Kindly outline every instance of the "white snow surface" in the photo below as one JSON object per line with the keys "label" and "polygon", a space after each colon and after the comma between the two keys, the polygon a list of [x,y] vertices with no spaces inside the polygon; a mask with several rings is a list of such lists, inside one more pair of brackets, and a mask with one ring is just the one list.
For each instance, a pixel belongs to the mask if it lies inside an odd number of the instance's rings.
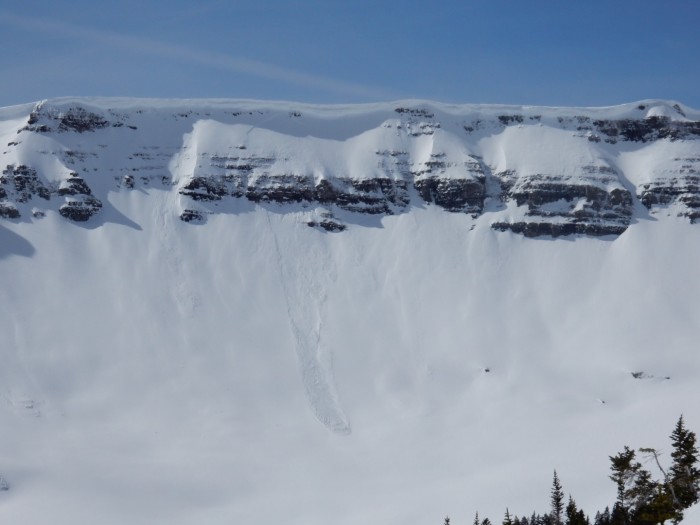
{"label": "white snow surface", "polygon": [[[380,217],[354,216],[345,232],[330,234],[305,225],[313,211],[301,205],[256,205],[242,199],[222,203],[202,226],[181,222],[179,197],[170,187],[115,188],[114,177],[150,163],[177,183],[198,170],[198,149],[215,156],[245,144],[247,153],[275,154],[280,171],[372,177],[375,148],[409,151],[411,163],[425,162],[435,150],[466,161],[475,154],[498,169],[576,177],[570,163],[617,167],[633,185],[664,175],[663,159],[689,154],[689,144],[668,142],[593,149],[554,124],[559,117],[639,118],[646,111],[678,119],[700,120],[700,112],[671,102],[647,101],[611,108],[547,108],[444,105],[419,101],[357,106],[314,106],[284,102],[99,99],[48,100],[49,105],[123,113],[134,127],[105,130],[109,138],[84,164],[99,171],[84,177],[105,205],[98,216],[83,224],[71,223],[55,213],[0,222],[0,469],[10,489],[0,492],[0,522],[23,524],[181,524],[282,523],[286,525],[438,524],[449,514],[454,524],[471,523],[475,512],[498,523],[506,509],[519,516],[548,510],[552,471],[556,469],[566,491],[591,515],[615,501],[608,458],[626,445],[658,447],[669,461],[669,435],[681,412],[691,430],[700,431],[700,306],[700,227],[672,214],[635,212],[632,226],[619,237],[536,239],[491,230],[489,213],[477,218],[414,202],[407,213]],[[0,159],[1,165],[29,163],[60,179],[71,169],[51,152],[84,148],[94,136],[86,134],[30,135]],[[447,123],[430,137],[397,135],[395,107],[426,108]],[[542,118],[504,132],[480,130],[468,144],[453,137],[464,122],[515,113]],[[15,140],[33,105],[0,109],[1,144]],[[145,144],[154,155],[125,162],[125,152],[145,151]],[[700,519],[692,508],[687,523]]]}

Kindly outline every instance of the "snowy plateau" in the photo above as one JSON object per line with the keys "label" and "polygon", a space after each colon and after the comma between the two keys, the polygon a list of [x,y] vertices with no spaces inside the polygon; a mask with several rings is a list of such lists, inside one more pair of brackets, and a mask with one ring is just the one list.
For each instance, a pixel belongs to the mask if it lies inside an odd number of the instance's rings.
{"label": "snowy plateau", "polygon": [[[659,447],[669,463],[669,435],[681,413],[690,430],[700,431],[700,128],[700,112],[675,102],[648,100],[602,109],[443,104],[423,101],[334,106],[259,101],[66,98],[0,109],[0,481],[0,522],[16,524],[146,524],[439,525],[448,514],[454,525],[472,523],[475,511],[499,524],[506,507],[517,516],[548,511],[552,470],[590,516],[616,500],[607,458],[625,447]],[[700,523],[700,513],[694,507],[683,522]]]}

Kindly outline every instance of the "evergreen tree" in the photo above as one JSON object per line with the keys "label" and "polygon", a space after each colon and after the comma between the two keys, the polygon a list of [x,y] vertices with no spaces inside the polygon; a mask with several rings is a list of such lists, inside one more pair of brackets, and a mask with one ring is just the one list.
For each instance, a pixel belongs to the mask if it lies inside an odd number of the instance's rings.
{"label": "evergreen tree", "polygon": [[613,507],[610,517],[609,524],[612,525],[630,525],[627,513],[624,507],[620,502],[616,502]]}
{"label": "evergreen tree", "polygon": [[[610,525],[655,525],[675,516],[673,509],[672,500],[665,489],[663,484],[653,480],[650,473],[636,459],[635,452],[625,445],[624,451],[615,456],[610,456],[612,474],[610,478],[618,485],[618,497],[610,518]],[[656,451],[652,449],[640,449],[644,452],[651,452],[656,456]]]}
{"label": "evergreen tree", "polygon": [[553,520],[551,514],[547,513],[543,515],[537,514],[534,511],[530,519],[530,525],[553,525]]}
{"label": "evergreen tree", "polygon": [[554,525],[563,525],[562,519],[564,508],[564,496],[561,484],[558,477],[556,470],[554,472],[551,496],[551,515]]}
{"label": "evergreen tree", "polygon": [[594,521],[594,525],[610,525],[611,521],[610,515],[610,511],[607,506],[603,512],[597,512]]}
{"label": "evergreen tree", "polygon": [[650,472],[642,468],[640,463],[636,463],[632,465],[632,475],[629,486],[626,492],[627,508],[628,512],[639,521],[640,515],[647,515],[654,512],[651,509],[654,500],[660,495],[658,483],[652,480]]}
{"label": "evergreen tree", "polygon": [[578,509],[575,502],[570,494],[568,502],[565,510],[566,520],[566,525],[589,525],[589,521],[585,515],[584,511]]}
{"label": "evergreen tree", "polygon": [[633,510],[631,516],[631,523],[635,525],[656,525],[670,519],[681,521],[682,515],[673,507],[673,501],[669,494],[663,489],[663,485],[653,481],[654,490],[647,502],[643,505]]}
{"label": "evergreen tree", "polygon": [[509,511],[507,507],[502,525],[514,525],[514,523],[509,513]]}
{"label": "evergreen tree", "polygon": [[[610,479],[617,485],[617,499],[611,511],[607,506],[603,512],[596,513],[593,525],[655,525],[666,524],[670,519],[676,525],[682,521],[684,510],[700,501],[700,481],[699,456],[696,435],[687,429],[681,415],[671,435],[673,449],[671,469],[665,469],[659,459],[660,453],[654,448],[640,448],[639,452],[646,455],[646,459],[653,458],[663,477],[660,481],[653,479],[651,473],[637,460],[635,451],[626,446],[623,451],[614,456],[610,456],[611,466]],[[568,504],[564,505],[564,495],[559,477],[555,469],[551,492],[551,511],[542,515],[533,512],[530,518],[511,516],[507,507],[502,525],[590,525],[590,520],[569,494]],[[481,521],[477,512],[472,525],[492,525],[488,517]],[[443,525],[450,525],[450,518],[446,517]]]}
{"label": "evergreen tree", "polygon": [[545,514],[541,516],[539,516],[539,525],[555,525],[554,519],[553,518],[551,514]]}
{"label": "evergreen tree", "polygon": [[635,451],[625,445],[624,451],[619,453],[615,456],[610,456],[612,475],[609,476],[612,481],[616,483],[617,487],[617,504],[621,509],[625,509],[627,503],[626,499],[627,487],[632,476],[633,470],[633,462],[635,458]]}
{"label": "evergreen tree", "polygon": [[675,503],[682,509],[686,509],[698,502],[700,489],[700,471],[697,467],[698,461],[698,450],[696,446],[696,434],[685,428],[683,416],[681,415],[670,437],[673,449],[671,456],[673,461],[669,473],[670,481],[675,497]]}

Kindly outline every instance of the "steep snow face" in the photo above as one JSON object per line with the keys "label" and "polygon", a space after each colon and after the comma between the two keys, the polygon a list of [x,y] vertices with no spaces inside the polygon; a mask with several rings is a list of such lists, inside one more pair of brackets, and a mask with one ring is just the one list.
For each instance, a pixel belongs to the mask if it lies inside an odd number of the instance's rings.
{"label": "steep snow face", "polygon": [[669,449],[667,437],[682,412],[690,429],[700,430],[697,390],[700,362],[697,358],[700,232],[693,220],[697,111],[654,100],[616,108],[582,109],[449,106],[420,102],[354,107],[312,107],[284,103],[75,99],[2,109],[2,209],[10,210],[0,222],[0,426],[0,473],[10,489],[0,492],[2,517],[12,523],[340,523],[439,523],[449,513],[454,523],[470,523],[476,510],[496,523],[506,508],[518,515],[547,510],[553,468],[580,505],[592,513],[613,502],[616,490],[608,478],[608,457],[626,446]]}

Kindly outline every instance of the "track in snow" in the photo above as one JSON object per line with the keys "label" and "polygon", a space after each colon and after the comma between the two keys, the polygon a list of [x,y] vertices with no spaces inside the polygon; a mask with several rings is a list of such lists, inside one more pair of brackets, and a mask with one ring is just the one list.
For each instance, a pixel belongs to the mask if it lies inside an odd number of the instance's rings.
{"label": "track in snow", "polygon": [[267,212],[267,217],[274,242],[281,282],[303,383],[308,400],[316,418],[334,433],[347,434],[351,433],[351,426],[341,406],[334,382],[332,368],[332,355],[329,349],[325,348],[322,341],[322,319],[327,296],[325,280],[334,278],[335,273],[328,253],[315,242],[300,258],[294,250],[294,238],[286,238],[282,239],[278,236]]}

